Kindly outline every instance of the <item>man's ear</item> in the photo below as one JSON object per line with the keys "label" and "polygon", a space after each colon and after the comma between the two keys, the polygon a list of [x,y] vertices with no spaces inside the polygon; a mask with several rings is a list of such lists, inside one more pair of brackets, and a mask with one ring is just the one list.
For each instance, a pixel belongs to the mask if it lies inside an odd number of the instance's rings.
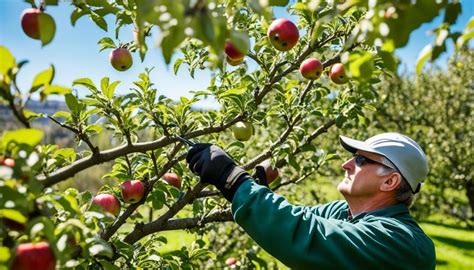
{"label": "man's ear", "polygon": [[400,174],[398,172],[394,172],[386,176],[387,177],[384,181],[381,186],[381,191],[391,191],[397,189],[400,184],[402,179]]}

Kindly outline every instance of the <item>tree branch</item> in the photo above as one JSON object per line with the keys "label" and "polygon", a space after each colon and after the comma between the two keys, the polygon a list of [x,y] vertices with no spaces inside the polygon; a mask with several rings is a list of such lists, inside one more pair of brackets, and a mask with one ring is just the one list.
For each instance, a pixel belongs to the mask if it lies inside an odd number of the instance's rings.
{"label": "tree branch", "polygon": [[110,227],[101,234],[101,236],[104,240],[108,240],[125,222],[128,217],[141,205],[146,201],[147,196],[152,190],[154,185],[161,177],[163,175],[174,166],[174,165],[186,156],[182,155],[174,160],[171,160],[159,171],[157,175],[148,182],[148,186],[143,197],[140,201],[130,205],[114,222]]}
{"label": "tree branch", "polygon": [[129,234],[125,237],[123,241],[132,244],[144,237],[155,232],[161,231],[166,225],[171,217],[172,217],[177,213],[185,206],[190,202],[194,200],[199,193],[205,188],[206,184],[199,182],[192,190],[188,190],[185,194],[182,199],[178,201],[170,207],[170,209],[156,220],[152,222],[139,226],[135,226],[134,230]]}

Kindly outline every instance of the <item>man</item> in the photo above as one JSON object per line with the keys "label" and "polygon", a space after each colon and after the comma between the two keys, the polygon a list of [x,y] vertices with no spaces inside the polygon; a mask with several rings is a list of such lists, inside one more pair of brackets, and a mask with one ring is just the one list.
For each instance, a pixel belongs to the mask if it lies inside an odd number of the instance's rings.
{"label": "man", "polygon": [[347,172],[338,189],[346,199],[314,207],[292,205],[284,198],[276,194],[265,186],[257,184],[246,171],[236,165],[234,161],[219,147],[209,144],[197,144],[188,151],[187,160],[192,171],[200,175],[201,181],[215,185],[232,204],[232,210],[235,221],[265,250],[286,265],[295,269],[435,269],[435,252],[433,243],[410,216],[408,208],[428,171],[428,166],[426,156],[418,144],[407,136],[396,133],[383,133],[370,138],[365,141],[360,141],[341,136],[340,141],[343,147],[355,155],[341,166]]}

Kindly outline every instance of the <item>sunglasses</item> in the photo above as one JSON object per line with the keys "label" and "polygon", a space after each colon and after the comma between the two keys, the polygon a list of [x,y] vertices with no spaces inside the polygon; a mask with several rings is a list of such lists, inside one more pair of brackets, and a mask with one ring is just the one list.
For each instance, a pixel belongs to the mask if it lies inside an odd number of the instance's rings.
{"label": "sunglasses", "polygon": [[355,164],[359,167],[360,167],[364,164],[376,164],[381,165],[386,167],[394,169],[390,166],[388,166],[388,165],[378,161],[376,161],[365,156],[355,153],[353,156],[355,160]]}

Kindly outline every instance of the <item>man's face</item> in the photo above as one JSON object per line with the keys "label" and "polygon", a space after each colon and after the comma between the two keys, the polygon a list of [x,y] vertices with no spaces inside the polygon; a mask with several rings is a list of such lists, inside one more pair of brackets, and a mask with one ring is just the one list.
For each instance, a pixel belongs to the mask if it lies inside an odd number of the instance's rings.
{"label": "man's face", "polygon": [[[356,165],[355,158],[353,157],[342,164],[342,167],[345,171],[345,176],[338,186],[338,191],[347,199],[366,199],[372,197],[380,192],[380,187],[386,178],[386,177],[379,175],[378,170],[382,165],[369,162],[362,162],[361,166]],[[361,155],[375,161],[381,161],[381,156],[377,154],[358,150],[357,154]]]}

